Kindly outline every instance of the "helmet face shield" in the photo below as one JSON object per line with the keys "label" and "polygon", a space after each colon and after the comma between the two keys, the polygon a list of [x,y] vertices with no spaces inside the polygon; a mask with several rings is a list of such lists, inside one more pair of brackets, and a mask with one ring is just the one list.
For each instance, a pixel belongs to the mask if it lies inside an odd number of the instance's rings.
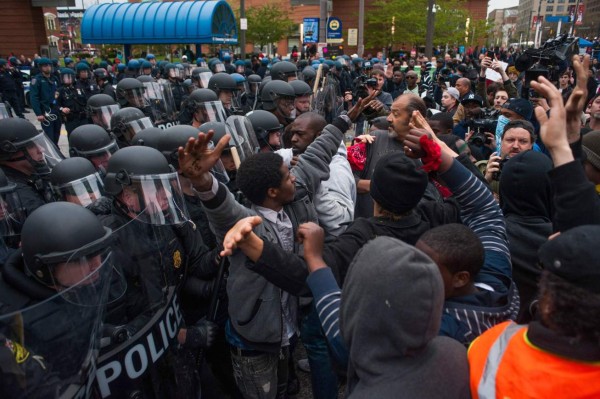
{"label": "helmet face shield", "polygon": [[213,67],[214,67],[214,73],[225,72],[225,68],[224,64],[220,63],[215,63]]}
{"label": "helmet face shield", "polygon": [[88,151],[84,151],[78,150],[77,155],[85,158],[89,160],[94,165],[95,169],[99,172],[101,176],[105,175],[108,162],[109,158],[119,149],[114,139],[111,143],[106,146],[96,149]]}
{"label": "helmet face shield", "polygon": [[152,120],[148,117],[147,117],[125,123],[125,129],[123,129],[123,136],[129,143],[132,139],[138,132],[147,128],[154,127]]}
{"label": "helmet face shield", "polygon": [[227,118],[228,133],[231,135],[232,141],[240,161],[243,161],[250,156],[259,152],[260,151],[260,147],[251,123],[247,117],[235,115]]}
{"label": "helmet face shield", "polygon": [[170,121],[176,120],[177,110],[171,89],[168,84],[163,84],[156,82],[144,82],[145,94],[145,102],[150,108],[156,125]]}
{"label": "helmet face shield", "polygon": [[245,65],[237,65],[236,68],[236,73],[244,74],[245,72]]}
{"label": "helmet face shield", "polygon": [[202,88],[208,88],[208,84],[210,79],[213,75],[212,72],[203,72],[199,74],[199,78],[200,82]]}
{"label": "helmet face shield", "polygon": [[36,173],[41,174],[45,174],[50,173],[51,169],[63,159],[62,155],[56,147],[47,137],[44,133],[40,133],[40,134],[30,139],[21,142],[13,143],[15,152],[19,150],[23,152],[25,158],[33,167]]}
{"label": "helmet face shield", "polygon": [[280,96],[275,100],[277,108],[283,116],[290,118],[292,117],[292,112],[293,112],[295,108],[294,103],[296,98],[284,96]]}
{"label": "helmet face shield", "polygon": [[184,197],[179,181],[177,172],[155,175],[129,176],[129,183],[123,186],[123,191],[121,195],[120,200],[130,214],[134,214],[136,220],[153,225],[170,225],[183,223],[189,220]]}
{"label": "helmet face shield", "polygon": [[61,76],[62,80],[61,78],[63,84],[67,85],[71,85],[72,84],[74,79],[73,80],[73,75],[69,74],[64,74],[62,75]]}
{"label": "helmet face shield", "polygon": [[84,177],[80,179],[57,186],[52,185],[55,192],[61,200],[83,206],[87,206],[103,195],[103,183],[98,173]]}
{"label": "helmet face shield", "polygon": [[210,101],[196,104],[194,113],[194,117],[199,123],[214,122],[226,122],[226,118],[227,119],[225,110],[221,101]]}
{"label": "helmet face shield", "polygon": [[170,68],[168,71],[168,76],[169,78],[178,79],[182,79],[183,77],[182,70],[178,68]]}
{"label": "helmet face shield", "polygon": [[120,109],[120,107],[117,103],[113,105],[109,105],[98,107],[90,107],[89,111],[93,124],[100,126],[108,131],[110,128],[110,122],[112,115]]}
{"label": "helmet face shield", "polygon": [[147,104],[144,94],[144,88],[136,88],[134,89],[129,89],[123,90],[123,95],[126,100],[131,107],[140,108],[144,108]]}

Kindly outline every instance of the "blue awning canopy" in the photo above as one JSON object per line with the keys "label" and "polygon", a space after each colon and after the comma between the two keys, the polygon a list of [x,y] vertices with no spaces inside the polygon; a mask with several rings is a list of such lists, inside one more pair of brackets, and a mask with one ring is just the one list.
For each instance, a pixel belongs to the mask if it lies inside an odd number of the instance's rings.
{"label": "blue awning canopy", "polygon": [[82,42],[94,44],[192,44],[210,43],[217,44],[237,44],[237,32],[235,16],[229,4],[223,0],[212,1],[156,2],[107,4],[93,5],[85,11],[81,25]]}

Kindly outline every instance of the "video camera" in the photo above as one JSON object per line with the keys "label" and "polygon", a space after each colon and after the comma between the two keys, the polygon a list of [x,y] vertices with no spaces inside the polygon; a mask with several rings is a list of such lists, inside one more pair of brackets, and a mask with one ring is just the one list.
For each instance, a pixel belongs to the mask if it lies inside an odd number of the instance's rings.
{"label": "video camera", "polygon": [[[354,80],[353,85],[356,88],[353,92],[353,97],[356,99],[365,98],[369,95],[368,88],[377,89],[378,83],[377,79],[369,77],[365,75],[361,75]],[[366,119],[370,120],[378,116],[378,112],[373,109],[367,106],[362,112]]]}
{"label": "video camera", "polygon": [[579,38],[564,34],[553,39],[549,39],[538,49],[528,48],[515,62],[515,68],[520,71],[525,71],[525,82],[522,88],[521,98],[528,99],[531,97],[537,97],[537,93],[530,89],[530,82],[537,79],[539,76],[543,76],[553,82],[557,81],[561,73],[567,68],[570,58],[575,54],[579,54]]}
{"label": "video camera", "polygon": [[472,119],[467,121],[466,126],[475,131],[475,132],[471,137],[468,142],[469,144],[473,144],[480,147],[486,144],[490,144],[491,140],[487,137],[486,138],[485,132],[489,132],[494,133],[496,129],[497,123],[497,119],[490,119],[486,118],[484,119]]}

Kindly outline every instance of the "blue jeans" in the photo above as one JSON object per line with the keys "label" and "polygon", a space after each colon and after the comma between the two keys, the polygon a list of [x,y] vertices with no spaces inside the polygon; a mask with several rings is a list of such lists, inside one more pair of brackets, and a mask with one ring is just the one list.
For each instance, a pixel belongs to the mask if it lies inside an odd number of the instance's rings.
{"label": "blue jeans", "polygon": [[[277,353],[254,351],[244,351],[244,354],[236,348],[232,346],[231,354],[234,377],[238,388],[245,399],[272,399],[286,397],[287,383],[288,378],[287,367],[289,355],[289,347],[281,348],[281,351]],[[250,356],[247,352],[253,352]]]}
{"label": "blue jeans", "polygon": [[311,371],[311,378],[313,395],[314,399],[333,399],[338,397],[338,381],[337,376],[334,370],[328,347],[327,340],[322,330],[321,323],[316,309],[313,304],[310,313],[302,320],[301,327],[301,340],[306,350]]}

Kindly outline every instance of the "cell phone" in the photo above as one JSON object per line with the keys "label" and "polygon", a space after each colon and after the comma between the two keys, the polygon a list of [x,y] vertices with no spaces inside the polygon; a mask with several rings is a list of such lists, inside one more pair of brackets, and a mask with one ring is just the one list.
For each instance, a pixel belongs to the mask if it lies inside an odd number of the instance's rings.
{"label": "cell phone", "polygon": [[493,60],[495,59],[495,55],[494,51],[492,51],[488,50],[487,53],[487,57],[491,58]]}

